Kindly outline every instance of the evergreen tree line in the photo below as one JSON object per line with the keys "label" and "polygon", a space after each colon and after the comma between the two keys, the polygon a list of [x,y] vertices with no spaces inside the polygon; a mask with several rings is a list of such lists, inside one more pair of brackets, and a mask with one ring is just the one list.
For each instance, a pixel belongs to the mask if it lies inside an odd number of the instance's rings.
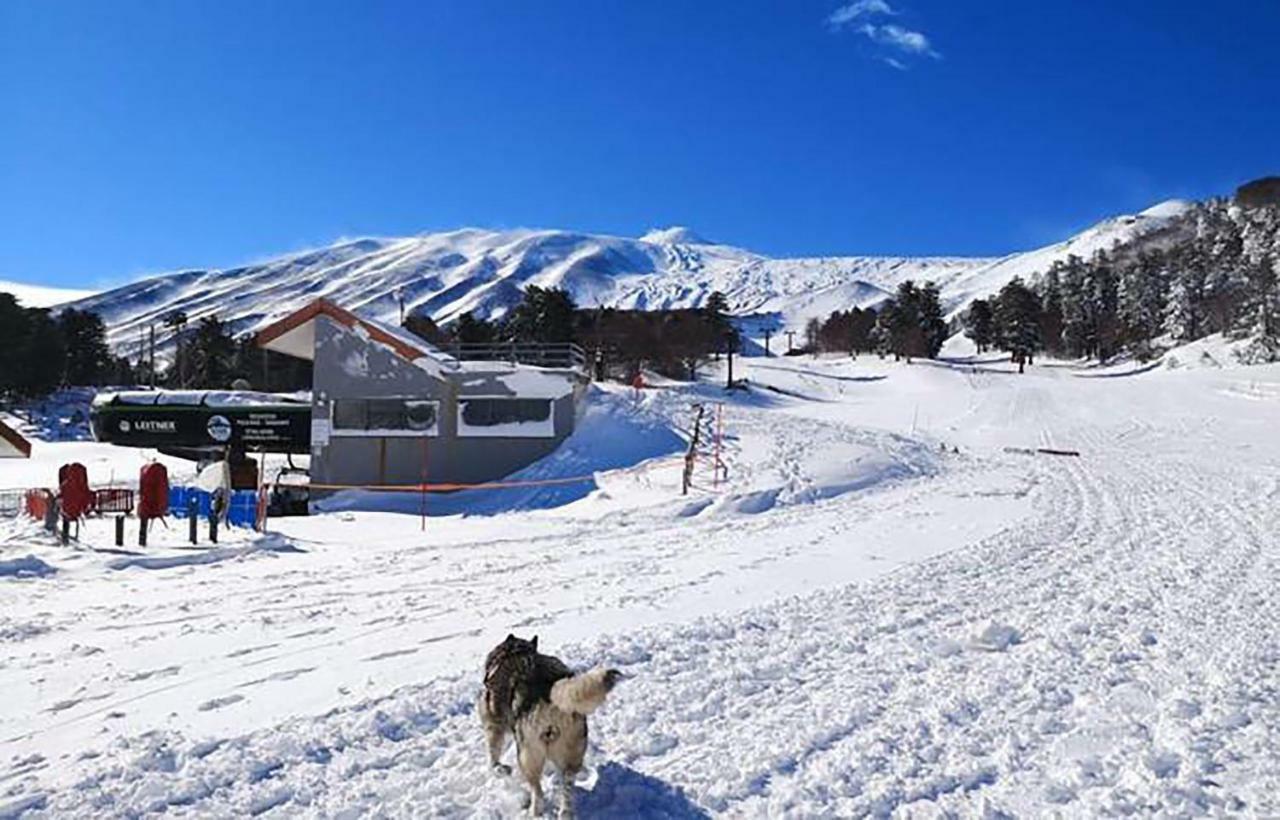
{"label": "evergreen tree line", "polygon": [[311,363],[293,357],[262,349],[256,345],[253,332],[234,336],[229,325],[215,316],[205,316],[192,325],[185,311],[174,310],[162,319],[164,329],[174,341],[172,357],[157,375],[157,385],[169,389],[226,389],[235,385],[270,392],[289,392],[311,388]]}
{"label": "evergreen tree line", "polygon": [[1088,261],[1074,255],[1055,263],[1030,286],[1014,279],[994,298],[972,302],[965,321],[966,333],[980,350],[997,349],[1009,352],[1015,361],[1024,361],[1040,350],[1056,356],[1093,358],[1104,361],[1124,351],[1144,360],[1157,354],[1160,347],[1193,341],[1215,333],[1249,341],[1242,354],[1246,361],[1258,362],[1280,360],[1280,208],[1272,206],[1244,208],[1219,198],[1195,206],[1176,225],[1172,242],[1165,236],[1133,248],[1100,252]]}
{"label": "evergreen tree line", "polygon": [[135,374],[127,359],[112,355],[106,341],[106,329],[99,316],[94,313],[68,308],[55,315],[45,308],[24,308],[13,294],[0,293],[0,398],[24,399],[41,397],[62,386],[132,383]]}
{"label": "evergreen tree line", "polygon": [[806,326],[806,343],[801,352],[841,352],[853,355],[863,352],[873,352],[883,355],[893,355],[895,359],[936,358],[948,334],[937,286],[932,281],[919,285],[909,280],[900,284],[894,296],[880,305],[879,309],[859,308],[834,312],[824,320],[812,319]]}
{"label": "evergreen tree line", "polygon": [[630,379],[644,366],[671,378],[696,379],[700,366],[709,359],[738,348],[738,333],[729,319],[727,298],[721,293],[712,293],[702,308],[646,311],[609,308],[578,308],[570,294],[561,288],[526,287],[520,302],[500,318],[490,321],[466,312],[443,329],[428,317],[416,315],[407,316],[403,326],[420,337],[443,348],[483,345],[577,343],[594,363],[597,353],[600,358],[596,368],[600,376]]}

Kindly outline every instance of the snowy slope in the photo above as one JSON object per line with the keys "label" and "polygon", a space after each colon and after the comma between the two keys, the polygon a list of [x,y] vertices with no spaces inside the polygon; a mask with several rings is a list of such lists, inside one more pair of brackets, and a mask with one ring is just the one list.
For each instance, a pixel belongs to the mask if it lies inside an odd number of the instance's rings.
{"label": "snowy slope", "polygon": [[24,307],[50,307],[88,298],[93,295],[95,291],[80,289],[70,289],[27,284],[4,280],[0,280],[0,293],[8,293],[14,295]]}
{"label": "snowy slope", "polygon": [[[80,548],[62,548],[21,522],[0,522],[0,682],[11,708],[0,711],[0,817],[270,816],[518,817],[519,784],[489,771],[474,708],[485,651],[509,631],[530,635],[577,667],[607,662],[629,675],[591,722],[590,770],[574,795],[581,817],[1276,816],[1280,811],[1280,758],[1277,751],[1280,596],[1280,441],[1270,434],[1280,400],[1280,368],[1159,370],[1121,378],[1081,378],[1089,369],[1035,366],[1017,377],[1004,362],[923,365],[846,358],[750,360],[742,364],[754,390],[728,397],[708,385],[648,391],[630,422],[688,423],[690,401],[724,397],[728,481],[715,486],[702,471],[692,496],[679,496],[679,458],[651,457],[625,469],[602,464],[595,492],[559,508],[430,518],[354,512],[280,521],[268,540],[231,532],[219,550],[178,549],[183,533],[161,531],[145,557],[109,550],[109,522],[96,523]],[[1074,447],[1079,459],[1021,455],[1005,447]],[[40,456],[48,470],[82,448],[58,443]],[[609,414],[623,414],[632,399],[622,390],[607,399]]]}
{"label": "snowy slope", "polygon": [[1192,203],[1179,200],[1168,200],[1135,215],[1121,216],[1106,220],[1062,242],[1031,251],[1012,255],[988,264],[964,271],[947,280],[939,280],[947,306],[953,317],[974,299],[990,296],[1016,276],[1028,281],[1047,270],[1055,261],[1065,261],[1071,254],[1087,260],[1097,252],[1125,246],[1138,240],[1145,240],[1176,226],[1178,218],[1192,207]]}
{"label": "snowy slope", "polygon": [[826,316],[834,310],[877,304],[906,279],[938,281],[949,310],[959,310],[972,298],[992,293],[1014,276],[1030,277],[1071,253],[1087,257],[1098,250],[1133,241],[1168,226],[1189,205],[1169,202],[1138,215],[1112,218],[1062,243],[1000,259],[857,257],[771,258],[734,246],[710,243],[686,227],[653,230],[639,239],[551,230],[461,230],[402,238],[365,238],[247,266],[221,270],[189,270],[144,280],[79,301],[76,306],[100,312],[110,329],[112,343],[127,350],[140,343],[145,328],[176,308],[184,310],[192,321],[216,314],[238,333],[257,329],[314,298],[325,297],[377,319],[397,323],[401,294],[406,311],[425,313],[444,324],[467,310],[488,317],[500,316],[518,301],[525,285],[566,288],[580,305],[648,309],[700,306],[714,290],[725,293],[735,314],[771,314],[783,325],[799,329],[809,318]]}

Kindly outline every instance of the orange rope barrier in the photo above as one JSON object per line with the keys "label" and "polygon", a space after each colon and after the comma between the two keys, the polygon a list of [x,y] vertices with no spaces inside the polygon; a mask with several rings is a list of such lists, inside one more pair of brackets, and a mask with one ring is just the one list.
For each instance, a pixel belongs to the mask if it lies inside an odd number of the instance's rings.
{"label": "orange rope barrier", "polygon": [[317,483],[301,484],[289,484],[283,483],[266,485],[289,488],[299,488],[306,487],[311,489],[332,490],[357,489],[419,493],[430,492],[446,492],[471,489],[499,489],[573,484],[594,480],[595,475],[587,475],[553,479],[471,483],[446,483],[399,485],[358,485]]}

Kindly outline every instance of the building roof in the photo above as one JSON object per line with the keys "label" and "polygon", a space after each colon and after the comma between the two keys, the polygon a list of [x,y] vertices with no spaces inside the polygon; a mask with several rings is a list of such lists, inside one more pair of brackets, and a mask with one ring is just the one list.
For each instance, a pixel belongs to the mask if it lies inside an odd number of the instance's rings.
{"label": "building roof", "polygon": [[31,451],[31,444],[27,439],[0,420],[0,458],[8,457],[29,458]]}
{"label": "building roof", "polygon": [[321,315],[351,330],[365,335],[372,341],[388,348],[405,359],[420,366],[430,364],[428,369],[435,370],[456,366],[456,362],[449,356],[425,341],[398,328],[394,328],[380,322],[361,317],[325,299],[318,299],[258,332],[256,342],[259,347],[309,361],[315,358],[315,322]]}

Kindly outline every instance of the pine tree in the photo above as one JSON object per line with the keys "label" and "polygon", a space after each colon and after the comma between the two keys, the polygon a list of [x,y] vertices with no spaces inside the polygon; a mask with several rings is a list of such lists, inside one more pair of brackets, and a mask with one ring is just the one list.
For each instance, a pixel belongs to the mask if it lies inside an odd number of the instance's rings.
{"label": "pine tree", "polygon": [[1198,325],[1197,307],[1185,276],[1176,277],[1171,287],[1162,323],[1162,329],[1176,342],[1185,342],[1195,339]]}
{"label": "pine tree", "polygon": [[918,291],[919,311],[919,319],[924,345],[924,355],[931,359],[936,358],[947,338],[948,327],[943,315],[939,290],[935,282],[929,281]]}
{"label": "pine tree", "polygon": [[1024,372],[1026,364],[1033,360],[1034,353],[1040,349],[1040,303],[1035,293],[1023,283],[1020,278],[1016,277],[1003,287],[996,299],[996,325],[999,330],[1001,347],[1011,354],[1011,360],[1019,364],[1019,373]]}
{"label": "pine tree", "polygon": [[106,340],[106,329],[100,317],[95,313],[65,307],[57,316],[58,329],[62,336],[66,352],[63,374],[63,382],[73,385],[100,385],[109,380],[113,362]]}
{"label": "pine tree", "polygon": [[723,292],[714,291],[709,296],[702,310],[703,314],[709,319],[717,344],[715,351],[717,359],[721,352],[736,352],[740,345],[740,335],[729,314],[729,306],[727,298]]}
{"label": "pine tree", "polygon": [[1123,269],[1119,278],[1117,305],[1118,317],[1123,328],[1122,337],[1125,344],[1141,359],[1150,358],[1150,341],[1161,332],[1166,300],[1164,263],[1161,254],[1141,254],[1136,262]]}
{"label": "pine tree", "polygon": [[1092,314],[1089,294],[1086,287],[1086,265],[1080,257],[1070,254],[1063,266],[1061,282],[1063,321],[1062,339],[1064,352],[1073,357],[1082,357],[1091,355],[1094,335],[1092,328]]}
{"label": "pine tree", "polygon": [[1055,260],[1039,284],[1039,292],[1041,304],[1041,337],[1045,349],[1052,354],[1058,354],[1062,351],[1064,322],[1061,274],[1062,264]]}
{"label": "pine tree", "polygon": [[228,388],[235,375],[236,343],[223,323],[213,315],[201,319],[190,342],[190,354],[192,363],[191,386],[199,388],[214,389]]}
{"label": "pine tree", "polygon": [[971,302],[965,317],[965,335],[974,342],[977,353],[981,354],[991,347],[995,338],[994,317],[992,311],[991,303],[985,299],[976,299]]}
{"label": "pine tree", "polygon": [[501,334],[507,342],[556,343],[573,341],[574,336],[576,307],[569,293],[562,288],[546,288],[530,285],[525,289],[522,301],[508,316],[503,324]]}
{"label": "pine tree", "polygon": [[1248,289],[1247,312],[1250,322],[1248,330],[1250,342],[1241,355],[1248,363],[1262,363],[1280,360],[1280,287],[1278,283],[1276,259],[1265,254],[1248,268]]}
{"label": "pine tree", "polygon": [[470,310],[460,315],[450,328],[450,333],[453,343],[467,345],[480,345],[493,343],[497,335],[497,330],[492,323],[476,317]]}

